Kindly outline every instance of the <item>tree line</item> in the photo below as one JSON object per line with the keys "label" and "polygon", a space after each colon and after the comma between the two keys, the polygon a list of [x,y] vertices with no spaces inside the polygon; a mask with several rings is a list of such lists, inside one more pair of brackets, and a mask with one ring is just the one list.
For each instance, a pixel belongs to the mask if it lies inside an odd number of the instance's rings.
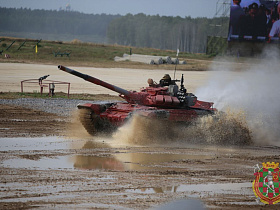
{"label": "tree line", "polygon": [[[1,32],[24,32],[24,34],[29,33],[52,34],[65,34],[80,35],[97,36],[105,38],[106,36],[108,24],[115,18],[119,17],[119,15],[93,14],[85,14],[78,12],[71,11],[41,10],[33,10],[25,8],[16,9],[14,8],[0,8],[0,26]],[[27,36],[22,38],[28,38]]]}
{"label": "tree line", "polygon": [[86,14],[72,11],[40,10],[33,10],[25,8],[16,9],[14,8],[0,8],[0,24],[1,32],[7,32],[51,34],[61,34],[84,35],[95,37],[103,37],[104,42],[108,44],[115,44],[162,49],[168,49],[175,50],[179,48],[180,51],[195,53],[202,53],[206,51],[207,36],[222,36],[226,37],[228,30],[228,18],[192,18],[188,16],[184,18],[180,17],[168,17],[166,16],[138,14],[136,15],[128,14],[124,16],[117,15],[97,14]]}
{"label": "tree line", "polygon": [[146,47],[162,49],[170,49],[174,50],[178,49],[185,52],[197,53],[206,52],[207,36],[221,36],[226,37],[228,30],[228,18],[198,18],[184,17],[186,18],[179,17],[153,16],[142,14],[133,15],[128,13],[127,15],[114,19],[109,25],[107,33],[108,43],[117,43],[123,45],[129,45],[139,47]]}

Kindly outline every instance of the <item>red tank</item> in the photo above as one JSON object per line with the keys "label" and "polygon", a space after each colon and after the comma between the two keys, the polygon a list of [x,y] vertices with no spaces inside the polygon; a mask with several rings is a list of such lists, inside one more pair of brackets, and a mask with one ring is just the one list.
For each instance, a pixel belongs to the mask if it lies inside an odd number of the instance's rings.
{"label": "red tank", "polygon": [[154,84],[151,78],[148,81],[150,87],[142,88],[140,92],[132,91],[128,91],[119,87],[112,85],[93,77],[60,65],[59,69],[79,77],[87,81],[104,87],[116,92],[118,92],[120,97],[126,100],[126,102],[106,103],[93,103],[79,104],[78,107],[82,113],[81,117],[81,121],[89,134],[94,135],[101,133],[107,133],[113,131],[124,124],[132,115],[136,114],[151,118],[181,123],[188,123],[199,117],[215,113],[216,109],[214,108],[212,102],[199,101],[195,95],[191,93],[188,93],[183,84],[184,80],[182,74],[180,89],[176,83],[180,80],[171,80],[170,76],[166,74],[160,82],[160,84]]}

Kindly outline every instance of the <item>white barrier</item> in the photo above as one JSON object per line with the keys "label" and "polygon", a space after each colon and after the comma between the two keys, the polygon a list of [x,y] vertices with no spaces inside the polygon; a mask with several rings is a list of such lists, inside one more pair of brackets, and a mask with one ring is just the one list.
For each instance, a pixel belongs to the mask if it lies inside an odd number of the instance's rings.
{"label": "white barrier", "polygon": [[119,57],[117,56],[113,59],[117,62],[122,61],[128,61],[139,62],[153,65],[155,64],[159,65],[164,64],[187,64],[186,61],[182,61],[180,62],[178,58],[172,58],[168,56],[165,57],[161,56],[142,55],[138,54],[131,54],[133,55],[124,54],[123,57]]}

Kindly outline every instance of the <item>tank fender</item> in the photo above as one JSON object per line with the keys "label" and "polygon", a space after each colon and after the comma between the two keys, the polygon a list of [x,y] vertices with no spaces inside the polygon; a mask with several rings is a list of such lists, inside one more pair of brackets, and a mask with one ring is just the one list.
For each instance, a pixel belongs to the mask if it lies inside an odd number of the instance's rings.
{"label": "tank fender", "polygon": [[78,104],[78,109],[88,109],[92,110],[95,114],[99,114],[105,111],[106,111],[106,109],[110,107],[116,103],[110,103],[98,104],[86,103],[84,104]]}

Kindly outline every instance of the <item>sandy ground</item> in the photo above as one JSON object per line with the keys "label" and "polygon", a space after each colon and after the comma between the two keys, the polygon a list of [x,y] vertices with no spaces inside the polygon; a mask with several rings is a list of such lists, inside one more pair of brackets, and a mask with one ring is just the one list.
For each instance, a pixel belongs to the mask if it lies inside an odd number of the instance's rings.
{"label": "sandy ground", "polygon": [[[83,93],[98,94],[102,93],[109,94],[114,94],[113,92],[102,87],[86,82],[82,79],[59,70],[57,66],[51,65],[27,64],[22,64],[0,63],[0,91],[7,92],[7,91],[16,92],[21,92],[21,81],[31,79],[37,79],[45,75],[51,75],[46,79],[51,80],[67,82],[71,83],[70,93]],[[100,79],[112,84],[128,90],[137,90],[147,85],[147,79],[152,78],[157,82],[162,78],[164,74],[168,73],[173,77],[175,71],[155,70],[125,69],[111,68],[100,68],[78,67],[73,67],[69,66],[73,69]],[[207,72],[191,71],[193,72],[176,71],[177,79],[181,79],[181,74],[185,74],[185,81],[190,91],[194,91],[195,89],[203,84],[211,73]],[[40,91],[38,84],[24,84],[24,92]],[[67,92],[67,85],[57,85],[56,91],[60,91]]]}
{"label": "sandy ground", "polygon": [[[279,205],[267,206],[257,201],[252,189],[252,182],[254,178],[254,165],[269,161],[279,162],[279,147],[271,146],[223,146],[188,143],[188,137],[175,141],[159,142],[147,145],[141,145],[129,144],[123,140],[127,130],[122,128],[112,137],[92,137],[87,134],[73,115],[71,119],[34,110],[23,107],[0,105],[0,181],[0,209],[26,209],[30,208],[51,209],[90,209],[94,208],[107,209],[142,209],[157,208],[167,203],[182,200],[186,201],[185,207],[194,205],[191,201],[200,202],[208,209],[279,209]],[[101,88],[92,85],[58,70],[55,66],[20,64],[0,64],[0,91],[19,91],[20,81],[25,79],[36,78],[50,73],[50,79],[71,82],[71,92],[108,93]],[[91,74],[127,89],[145,86],[147,77],[158,79],[166,72],[159,70],[105,69],[84,68],[74,68],[84,73]],[[189,89],[195,90],[198,86],[205,83],[212,72],[184,72]]]}

